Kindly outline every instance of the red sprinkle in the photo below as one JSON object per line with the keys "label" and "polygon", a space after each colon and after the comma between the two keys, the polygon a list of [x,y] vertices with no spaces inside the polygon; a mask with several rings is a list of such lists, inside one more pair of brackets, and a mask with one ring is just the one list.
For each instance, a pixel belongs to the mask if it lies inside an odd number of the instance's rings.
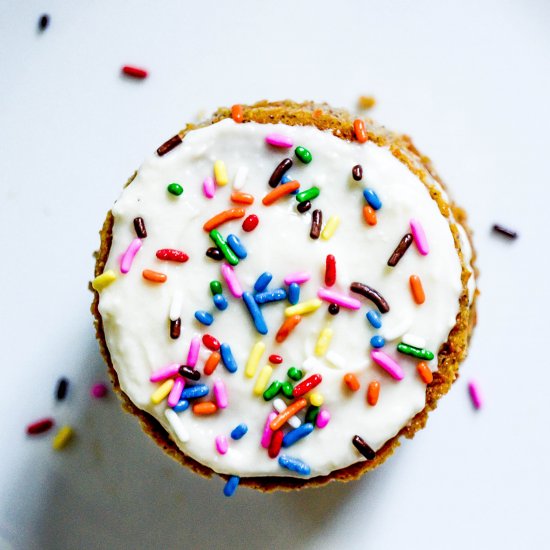
{"label": "red sprinkle", "polygon": [[161,249],[156,251],[156,257],[161,260],[178,262],[182,263],[186,262],[189,258],[187,254],[182,251],[173,249]]}
{"label": "red sprinkle", "polygon": [[279,355],[275,354],[271,354],[268,359],[271,364],[273,364],[277,365],[282,363],[283,362],[283,358]]}
{"label": "red sprinkle", "polygon": [[321,383],[323,377],[319,374],[313,374],[313,375],[304,380],[300,383],[295,386],[293,390],[293,397],[300,397],[304,395]]}
{"label": "red sprinkle", "polygon": [[325,282],[326,287],[330,287],[334,285],[336,281],[336,261],[333,255],[329,254],[326,258]]}
{"label": "red sprinkle", "polygon": [[279,453],[281,448],[284,434],[281,428],[273,433],[270,444],[268,448],[268,454],[270,458],[276,458]]}
{"label": "red sprinkle", "polygon": [[213,351],[217,351],[219,350],[221,345],[220,343],[216,338],[209,334],[205,334],[202,338],[203,343],[209,350]]}
{"label": "red sprinkle", "polygon": [[247,232],[250,232],[254,230],[257,226],[259,222],[259,217],[253,214],[247,217],[244,221],[242,225],[243,230]]}
{"label": "red sprinkle", "polygon": [[135,78],[139,79],[143,79],[147,77],[149,73],[145,70],[137,67],[127,65],[122,67],[122,72],[126,75]]}
{"label": "red sprinkle", "polygon": [[54,425],[54,420],[51,418],[46,418],[39,420],[28,425],[26,429],[27,434],[31,435],[35,435],[43,433],[51,429]]}

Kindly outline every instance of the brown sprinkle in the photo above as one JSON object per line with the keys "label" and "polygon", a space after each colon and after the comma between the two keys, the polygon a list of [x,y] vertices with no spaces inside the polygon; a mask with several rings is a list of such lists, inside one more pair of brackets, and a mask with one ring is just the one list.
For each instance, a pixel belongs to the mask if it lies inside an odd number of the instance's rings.
{"label": "brown sprinkle", "polygon": [[395,250],[388,260],[387,265],[391,267],[395,267],[412,243],[413,242],[413,238],[412,234],[408,233],[401,239]]}
{"label": "brown sprinkle", "polygon": [[181,331],[181,318],[179,318],[175,320],[170,320],[170,337],[173,339],[177,339],[180,337]]}
{"label": "brown sprinkle", "polygon": [[493,228],[493,231],[498,233],[510,239],[516,239],[518,236],[517,232],[513,230],[503,226],[499,224],[494,224],[492,230]]}
{"label": "brown sprinkle", "polygon": [[273,172],[268,182],[271,187],[274,188],[279,184],[283,176],[293,165],[293,161],[289,158],[284,158],[278,165]]}
{"label": "brown sprinkle", "polygon": [[157,150],[157,155],[162,156],[169,152],[177,146],[182,143],[182,138],[177,134],[171,138],[161,145]]}
{"label": "brown sprinkle", "polygon": [[145,225],[143,218],[139,217],[136,217],[133,221],[136,234],[138,238],[142,239],[147,237],[147,233]]}
{"label": "brown sprinkle", "polygon": [[352,176],[355,181],[359,181],[362,179],[363,175],[363,170],[361,165],[355,165],[352,169]]}
{"label": "brown sprinkle", "polygon": [[182,376],[186,378],[194,381],[198,381],[201,377],[200,372],[197,370],[189,366],[185,365],[181,365],[178,372]]}
{"label": "brown sprinkle", "polygon": [[224,257],[222,252],[221,251],[221,250],[216,247],[211,247],[206,250],[206,256],[212,259],[217,261],[221,261]]}
{"label": "brown sprinkle", "polygon": [[365,442],[365,440],[358,435],[355,435],[352,440],[352,443],[357,450],[368,460],[373,460],[376,455],[375,451]]}
{"label": "brown sprinkle", "polygon": [[312,215],[310,235],[311,239],[318,239],[320,235],[321,231],[322,223],[322,212],[319,208],[313,211]]}
{"label": "brown sprinkle", "polygon": [[297,207],[298,212],[303,213],[304,213],[310,209],[311,207],[311,202],[309,201],[302,201],[304,202],[300,202]]}
{"label": "brown sprinkle", "polygon": [[355,293],[359,294],[373,302],[377,307],[381,313],[387,313],[390,309],[389,304],[379,292],[365,284],[358,282],[353,282],[350,286],[350,290]]}

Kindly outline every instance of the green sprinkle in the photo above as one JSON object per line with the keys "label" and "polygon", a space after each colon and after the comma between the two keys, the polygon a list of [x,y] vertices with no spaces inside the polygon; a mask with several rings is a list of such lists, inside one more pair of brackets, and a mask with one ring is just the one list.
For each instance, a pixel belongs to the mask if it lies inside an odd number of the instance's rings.
{"label": "green sprinkle", "polygon": [[210,289],[213,296],[217,295],[218,294],[222,294],[222,290],[223,291],[221,282],[217,280],[212,280],[210,283]]}
{"label": "green sprinkle", "polygon": [[287,376],[291,379],[295,381],[299,381],[303,376],[303,372],[295,367],[290,367],[287,372]]}
{"label": "green sprinkle", "polygon": [[270,385],[265,391],[263,394],[264,401],[268,401],[274,398],[281,390],[283,384],[281,381],[275,380]]}
{"label": "green sprinkle", "polygon": [[320,410],[320,406],[316,406],[310,405],[307,410],[306,412],[305,419],[305,423],[312,423],[314,426],[318,415]]}
{"label": "green sprinkle", "polygon": [[432,360],[434,358],[434,354],[429,350],[417,348],[400,342],[397,346],[397,351],[401,352],[401,353],[413,356],[417,358],[428,360]]}
{"label": "green sprinkle", "polygon": [[312,156],[310,151],[304,147],[303,146],[299,146],[295,149],[295,153],[298,158],[305,164],[309,164],[312,160]]}
{"label": "green sprinkle", "polygon": [[182,195],[183,191],[183,187],[180,184],[176,183],[172,183],[167,186],[167,191],[173,195],[178,196]]}
{"label": "green sprinkle", "polygon": [[228,262],[230,264],[234,266],[238,264],[239,260],[238,258],[229,246],[219,231],[215,229],[209,232],[210,237],[217,246],[221,251]]}
{"label": "green sprinkle", "polygon": [[302,202],[309,201],[314,199],[319,196],[320,192],[320,189],[315,186],[300,192],[295,196],[297,201],[301,203]]}
{"label": "green sprinkle", "polygon": [[293,394],[293,386],[290,382],[286,381],[284,382],[283,382],[281,387],[281,391],[286,398],[291,399],[294,397]]}

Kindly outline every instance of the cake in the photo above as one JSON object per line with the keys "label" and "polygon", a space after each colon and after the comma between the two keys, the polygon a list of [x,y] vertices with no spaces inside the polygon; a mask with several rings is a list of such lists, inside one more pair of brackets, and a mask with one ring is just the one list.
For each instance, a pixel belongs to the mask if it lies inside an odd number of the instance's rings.
{"label": "cake", "polygon": [[352,480],[383,463],[395,450],[401,437],[412,438],[456,379],[475,323],[475,257],[464,211],[454,204],[428,158],[420,154],[409,138],[322,103],[266,102],[219,109],[209,121],[187,127],[165,143],[133,174],[104,222],[92,285],[96,335],[114,386],[126,410],[138,418],[144,431],[171,457],[205,477],[217,474],[227,480],[226,494],[232,494],[238,484],[266,491],[322,485],[332,480]]}

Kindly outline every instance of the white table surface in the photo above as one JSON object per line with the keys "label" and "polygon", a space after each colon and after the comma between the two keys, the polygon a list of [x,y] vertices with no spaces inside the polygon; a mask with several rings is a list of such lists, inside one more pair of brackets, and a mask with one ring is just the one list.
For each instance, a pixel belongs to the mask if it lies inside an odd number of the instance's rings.
{"label": "white table surface", "polygon": [[[0,0],[0,227],[1,259],[0,540],[0,549],[151,548],[548,548],[550,379],[548,356],[548,207],[550,180],[550,5],[547,1],[277,2],[90,1],[86,2]],[[232,500],[222,497],[222,480],[204,480],[177,466],[140,433],[136,420],[121,412],[116,396],[100,402],[89,397],[90,384],[107,376],[93,334],[88,287],[100,225],[126,179],[146,155],[200,113],[238,102],[285,98],[322,100],[352,109],[359,95],[373,93],[379,101],[371,115],[391,128],[412,134],[418,146],[432,157],[457,199],[470,213],[481,271],[478,327],[460,379],[413,442],[404,443],[392,460],[357,482],[290,494],[263,495],[242,488]],[[74,426],[79,436],[65,452],[52,452],[50,435],[30,440],[24,433],[27,422],[48,415]],[[485,408],[474,412],[467,394],[467,380],[477,378],[485,396]],[[128,63],[148,67],[151,76],[143,82],[121,78],[120,67]],[[60,404],[53,400],[54,383],[63,374],[71,380],[69,399]],[[512,243],[490,233],[495,221],[517,228],[520,238]],[[51,26],[40,35],[35,27],[42,12],[51,14]]]}

